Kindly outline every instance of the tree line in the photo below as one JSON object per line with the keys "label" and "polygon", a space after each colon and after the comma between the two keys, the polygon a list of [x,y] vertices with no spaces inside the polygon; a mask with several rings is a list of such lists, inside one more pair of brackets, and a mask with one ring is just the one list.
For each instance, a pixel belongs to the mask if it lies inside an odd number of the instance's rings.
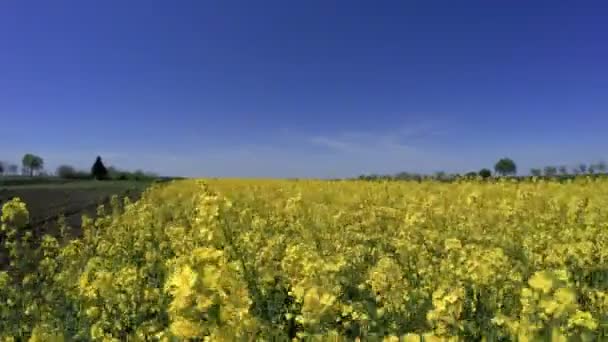
{"label": "tree line", "polygon": [[[494,172],[488,168],[483,168],[478,171],[473,171],[463,174],[454,173],[450,174],[443,171],[438,171],[431,175],[425,174],[402,172],[392,175],[381,175],[375,174],[358,176],[358,179],[365,180],[412,180],[417,181],[428,180],[451,181],[464,178],[471,179],[486,179],[494,176],[505,177],[517,177],[518,169],[516,163],[510,158],[504,158],[498,159],[493,168]],[[534,168],[530,169],[529,176],[521,176],[518,178],[534,177],[557,178],[571,178],[584,175],[604,175],[608,169],[608,165],[604,162],[587,164],[582,163],[570,169],[566,165],[554,166],[546,166],[542,168]]]}
{"label": "tree line", "polygon": [[[101,156],[97,156],[90,170],[79,170],[72,166],[68,165],[60,165],[56,170],[54,175],[60,178],[75,180],[79,179],[83,180],[87,179],[106,180],[146,180],[158,178],[158,175],[152,173],[139,170],[133,172],[121,170],[113,167],[106,167],[103,162]],[[18,165],[5,162],[0,162],[0,176],[5,175],[19,175],[32,177],[37,176],[51,176],[44,169],[44,159],[34,154],[28,153],[23,156],[21,166],[21,171],[20,175]]]}

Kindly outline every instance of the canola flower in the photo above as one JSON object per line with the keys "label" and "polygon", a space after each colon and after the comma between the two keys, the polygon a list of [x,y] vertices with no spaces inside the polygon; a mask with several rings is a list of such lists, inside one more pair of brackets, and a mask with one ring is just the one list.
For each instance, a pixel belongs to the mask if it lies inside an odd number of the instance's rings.
{"label": "canola flower", "polygon": [[[5,261],[0,272],[0,341],[147,341],[285,341],[292,340],[335,341],[351,340],[416,341],[607,340],[608,332],[608,180],[580,179],[565,184],[536,180],[532,182],[402,182],[238,180],[178,181],[149,188],[138,202],[114,198],[109,207],[99,206],[97,219],[83,219],[83,237],[61,245],[57,236],[34,237],[25,227],[30,219],[26,204],[16,198],[3,206],[0,234],[0,252]],[[61,236],[71,227],[61,226]]]}

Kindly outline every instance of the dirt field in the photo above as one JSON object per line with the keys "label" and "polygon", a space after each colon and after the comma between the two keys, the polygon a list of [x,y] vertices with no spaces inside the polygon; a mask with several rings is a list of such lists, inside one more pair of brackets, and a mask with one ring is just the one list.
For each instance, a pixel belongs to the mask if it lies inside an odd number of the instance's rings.
{"label": "dirt field", "polygon": [[150,183],[147,182],[113,181],[102,182],[94,181],[83,181],[61,184],[46,184],[0,187],[0,205],[17,196],[26,203],[30,214],[30,225],[36,233],[49,233],[53,234],[57,219],[60,215],[64,215],[68,224],[72,227],[75,235],[79,237],[81,218],[83,214],[94,215],[99,204],[108,202],[112,195],[127,196],[134,200],[138,198],[141,193]]}

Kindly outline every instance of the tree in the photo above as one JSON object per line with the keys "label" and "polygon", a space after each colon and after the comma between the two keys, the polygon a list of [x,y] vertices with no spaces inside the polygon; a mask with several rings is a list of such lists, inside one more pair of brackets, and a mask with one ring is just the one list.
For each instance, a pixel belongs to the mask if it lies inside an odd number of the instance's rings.
{"label": "tree", "polygon": [[106,179],[108,174],[108,171],[104,165],[102,161],[100,156],[98,156],[95,162],[92,167],[91,172],[92,175],[95,179],[100,180]]}
{"label": "tree", "polygon": [[465,177],[471,179],[475,179],[478,175],[478,173],[473,171],[471,172],[469,172],[465,174]]}
{"label": "tree", "polygon": [[29,176],[33,176],[35,171],[37,171],[42,170],[44,163],[43,159],[41,157],[28,153],[23,156],[22,163],[24,173],[29,174]]}
{"label": "tree", "polygon": [[4,163],[0,162],[0,176],[4,174],[5,170]]}
{"label": "tree", "polygon": [[605,173],[608,167],[606,163],[607,162],[601,161],[597,164],[596,168],[597,167],[598,172],[603,173]]}
{"label": "tree", "polygon": [[491,171],[489,169],[485,168],[479,171],[479,176],[480,176],[485,179],[491,177]]}
{"label": "tree", "polygon": [[72,178],[76,175],[76,171],[74,167],[67,165],[62,165],[57,168],[56,173],[58,177],[66,179]]}
{"label": "tree", "polygon": [[566,175],[568,174],[568,170],[566,166],[563,165],[559,167],[559,173],[562,175]]}
{"label": "tree", "polygon": [[581,174],[585,174],[587,171],[587,165],[583,163],[581,163],[580,165],[579,163],[578,169]]}
{"label": "tree", "polygon": [[116,168],[112,166],[108,166],[110,167],[107,167],[108,177],[110,179],[118,179],[119,175],[120,175],[121,171]]}
{"label": "tree", "polygon": [[605,162],[597,162],[599,163],[589,165],[588,170],[588,172],[592,174],[596,172],[600,173],[600,174],[605,172],[606,170],[606,166]]}
{"label": "tree", "polygon": [[542,175],[542,170],[538,168],[532,168],[530,171],[530,173],[532,176],[539,177]]}
{"label": "tree", "polygon": [[434,178],[437,180],[444,180],[447,176],[446,172],[444,171],[436,171],[434,174]]}
{"label": "tree", "polygon": [[544,168],[544,172],[545,176],[550,177],[554,177],[557,173],[557,168],[553,166],[547,166]]}
{"label": "tree", "polygon": [[511,175],[515,175],[517,172],[516,164],[515,163],[512,159],[508,158],[502,158],[495,164],[494,168],[495,172],[503,176]]}

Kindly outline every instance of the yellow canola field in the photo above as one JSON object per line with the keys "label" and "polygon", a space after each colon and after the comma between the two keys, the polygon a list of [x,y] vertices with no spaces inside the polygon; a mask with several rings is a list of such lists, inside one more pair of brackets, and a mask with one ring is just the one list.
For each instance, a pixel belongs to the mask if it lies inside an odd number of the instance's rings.
{"label": "yellow canola field", "polygon": [[37,242],[21,229],[27,221],[26,207],[17,200],[3,206],[1,238],[11,262],[0,275],[0,339],[11,340],[179,341],[184,340],[238,341],[331,340],[445,341],[608,340],[608,180],[578,179],[570,183],[505,181],[440,183],[336,181],[186,180],[152,187],[135,203],[114,199],[111,206],[99,209],[100,217],[83,221],[83,238],[61,245],[50,235]]}

